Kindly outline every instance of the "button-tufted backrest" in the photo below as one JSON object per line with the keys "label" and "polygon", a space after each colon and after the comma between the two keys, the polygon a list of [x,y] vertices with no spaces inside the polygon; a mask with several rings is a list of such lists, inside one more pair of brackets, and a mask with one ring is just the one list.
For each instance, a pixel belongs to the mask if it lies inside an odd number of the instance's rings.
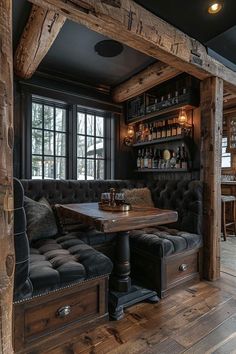
{"label": "button-tufted backrest", "polygon": [[31,283],[29,279],[29,244],[26,232],[26,221],[25,212],[23,206],[24,191],[22,185],[18,179],[14,178],[14,240],[15,254],[16,262],[15,267],[14,290],[14,299],[17,300],[27,296],[31,296],[32,292],[32,287]]}
{"label": "button-tufted backrest", "polygon": [[151,189],[152,195],[153,200],[156,207],[169,209],[173,209],[178,211],[178,222],[174,225],[177,229],[193,233],[201,234],[202,220],[202,183],[199,181],[158,181],[148,187]]}
{"label": "button-tufted backrest", "polygon": [[49,202],[50,204],[63,203],[63,204],[72,203],[99,202],[102,192],[107,192],[111,188],[115,188],[116,190],[120,190],[124,188],[128,188],[143,187],[144,183],[141,181],[117,180],[93,181],[60,180],[21,180],[23,186],[25,191],[25,195],[30,198],[36,200],[40,199],[41,197],[45,197]]}
{"label": "button-tufted backrest", "polygon": [[[95,202],[99,201],[102,192],[106,192],[111,188],[118,190],[125,188],[140,188],[146,185],[144,181],[116,180],[93,181],[59,180],[23,180],[21,181],[25,191],[25,195],[35,200],[45,197],[50,204],[63,203],[74,203]],[[150,188],[155,206],[161,208],[173,209],[178,211],[179,217],[178,221],[175,226],[179,229],[185,231],[200,234],[202,222],[202,184],[198,181],[187,181],[156,181],[152,184],[147,186]]]}

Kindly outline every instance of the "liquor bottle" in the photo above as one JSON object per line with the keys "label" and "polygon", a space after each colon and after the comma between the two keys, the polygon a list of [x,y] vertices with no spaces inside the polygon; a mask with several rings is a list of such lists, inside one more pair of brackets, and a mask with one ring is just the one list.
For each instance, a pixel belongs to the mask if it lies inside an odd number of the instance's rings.
{"label": "liquor bottle", "polygon": [[149,130],[148,124],[145,124],[144,133],[144,139],[145,143],[147,140],[148,142]]}
{"label": "liquor bottle", "polygon": [[161,122],[157,122],[157,139],[160,139],[161,137]]}
{"label": "liquor bottle", "polygon": [[144,167],[144,149],[142,149],[140,160],[140,169],[143,169]]}
{"label": "liquor bottle", "polygon": [[176,136],[177,134],[177,124],[176,120],[178,119],[175,118],[171,121],[173,121],[173,123],[171,127],[171,134],[172,136]]}
{"label": "liquor bottle", "polygon": [[166,135],[167,137],[171,137],[171,120],[167,120],[167,126]]}
{"label": "liquor bottle", "polygon": [[175,168],[176,166],[176,154],[173,150],[172,155],[172,156],[170,160],[170,166],[171,168]]}
{"label": "liquor bottle", "polygon": [[176,159],[176,163],[175,168],[179,169],[180,167],[181,169],[181,158],[180,151],[180,147],[178,147],[177,150]]}
{"label": "liquor bottle", "polygon": [[154,150],[154,153],[152,161],[152,167],[153,169],[157,169],[158,167],[158,155],[156,147]]}
{"label": "liquor bottle", "polygon": [[167,136],[167,130],[166,123],[167,122],[163,121],[161,132],[161,138],[166,138]]}
{"label": "liquor bottle", "polygon": [[149,128],[148,141],[151,141],[152,139],[153,126],[151,122]]}
{"label": "liquor bottle", "polygon": [[182,144],[181,157],[181,168],[183,169],[187,169],[188,167],[188,160],[184,144]]}
{"label": "liquor bottle", "polygon": [[177,128],[176,126],[177,130],[177,135],[181,135],[182,133],[182,128],[180,124],[178,122],[177,124]]}
{"label": "liquor bottle", "polygon": [[138,150],[138,155],[136,165],[138,170],[139,169],[141,168],[141,150]]}
{"label": "liquor bottle", "polygon": [[149,153],[147,148],[144,156],[144,168],[148,168],[148,155]]}
{"label": "liquor bottle", "polygon": [[152,132],[152,140],[156,140],[157,138],[157,122],[154,122]]}
{"label": "liquor bottle", "polygon": [[153,156],[152,149],[149,150],[148,159],[148,169],[151,169],[152,167],[152,162]]}

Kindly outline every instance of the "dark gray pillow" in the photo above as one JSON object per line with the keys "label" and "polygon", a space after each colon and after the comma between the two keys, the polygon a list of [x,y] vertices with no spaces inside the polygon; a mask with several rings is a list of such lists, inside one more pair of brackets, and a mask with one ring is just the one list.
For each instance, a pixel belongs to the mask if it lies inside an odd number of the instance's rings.
{"label": "dark gray pillow", "polygon": [[49,204],[45,198],[41,198],[39,201],[35,201],[27,197],[24,197],[24,206],[26,214],[27,224],[27,234],[30,241],[33,241],[44,238],[50,238],[54,236],[58,233],[58,230],[54,214]]}

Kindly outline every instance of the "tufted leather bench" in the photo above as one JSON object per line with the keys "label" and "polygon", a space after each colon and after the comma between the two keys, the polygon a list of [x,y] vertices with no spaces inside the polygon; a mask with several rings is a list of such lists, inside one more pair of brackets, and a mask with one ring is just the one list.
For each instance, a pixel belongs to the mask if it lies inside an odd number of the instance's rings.
{"label": "tufted leather bench", "polygon": [[[155,207],[178,210],[178,221],[167,228],[158,228],[151,230],[141,230],[131,233],[130,241],[131,245],[131,260],[132,274],[140,280],[147,286],[155,289],[161,297],[170,288],[182,282],[199,276],[200,264],[200,251],[202,243],[202,234],[201,230],[202,220],[202,184],[198,181],[156,181],[148,185],[151,191]],[[113,188],[119,190],[125,188],[135,188],[147,185],[144,181],[115,180],[115,181],[72,181],[44,180],[22,180],[23,187],[27,196],[37,200],[44,196],[51,204],[62,203],[72,203],[95,202],[99,200],[101,193]],[[92,229],[86,229],[74,230],[79,239],[97,249],[108,255],[112,258],[112,241],[116,235],[105,234]],[[180,271],[179,267],[187,262],[188,269]],[[173,273],[168,276],[169,272]],[[194,260],[194,264],[190,263]]]}
{"label": "tufted leather bench", "polygon": [[198,181],[158,181],[150,186],[152,196],[155,206],[164,209],[170,209],[178,211],[178,221],[172,225],[132,231],[130,235],[132,275],[147,287],[156,291],[161,298],[166,294],[169,289],[194,279],[199,278],[201,271],[201,250],[203,242],[201,229],[202,223],[202,184]]}
{"label": "tufted leather bench", "polygon": [[24,190],[19,180],[14,179],[14,225],[16,261],[14,295],[14,348],[16,353],[41,352],[49,348],[53,343],[57,343],[78,333],[87,323],[91,324],[107,318],[108,314],[107,298],[108,294],[108,279],[113,267],[111,260],[107,257],[79,239],[77,234],[71,233],[64,235],[59,234],[50,238],[37,240],[31,243],[30,248],[26,232],[26,220],[23,202]]}

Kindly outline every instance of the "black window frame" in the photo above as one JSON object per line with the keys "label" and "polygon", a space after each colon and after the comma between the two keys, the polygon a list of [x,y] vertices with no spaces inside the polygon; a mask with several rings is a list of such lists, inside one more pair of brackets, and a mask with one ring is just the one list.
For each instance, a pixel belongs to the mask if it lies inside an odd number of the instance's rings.
{"label": "black window frame", "polygon": [[[77,109],[86,111],[96,115],[104,117],[105,123],[104,141],[106,141],[104,147],[105,153],[104,180],[110,179],[114,178],[114,167],[115,135],[115,115],[111,112],[101,109],[91,108],[80,105],[80,100],[73,99],[72,104],[69,99],[68,102],[59,100],[57,99],[57,95],[44,95],[46,96],[39,95],[35,92],[26,92],[22,93],[24,97],[22,111],[24,117],[25,114],[26,120],[22,119],[23,142],[22,151],[22,178],[31,179],[32,177],[32,102],[37,100],[37,102],[60,107],[66,108],[67,122],[66,162],[66,179],[70,179],[77,180]],[[68,98],[67,94],[64,98]]]}
{"label": "black window frame", "polygon": [[[30,149],[31,153],[30,156],[31,176],[32,179],[32,156],[42,156],[42,179],[44,179],[45,175],[44,171],[45,169],[44,165],[45,157],[49,157],[53,158],[54,162],[54,172],[53,170],[54,178],[52,179],[56,179],[56,158],[66,158],[66,178],[68,174],[68,162],[69,158],[68,143],[68,105],[65,103],[54,100],[46,99],[38,96],[32,95],[31,104],[31,122],[30,120],[31,128],[31,142]],[[35,129],[42,131],[42,154],[36,154],[32,153],[32,130]],[[42,105],[42,128],[36,128],[32,126],[32,104],[35,103]],[[55,112],[56,108],[60,108],[66,110],[66,130],[62,131],[56,130]],[[55,154],[56,144],[56,133],[61,133],[65,134],[66,138],[66,150],[65,155],[60,156]],[[44,154],[44,132],[52,132],[54,136],[53,153],[52,155]],[[53,113],[54,129],[48,129],[44,127],[44,106],[48,106],[53,107]]]}

